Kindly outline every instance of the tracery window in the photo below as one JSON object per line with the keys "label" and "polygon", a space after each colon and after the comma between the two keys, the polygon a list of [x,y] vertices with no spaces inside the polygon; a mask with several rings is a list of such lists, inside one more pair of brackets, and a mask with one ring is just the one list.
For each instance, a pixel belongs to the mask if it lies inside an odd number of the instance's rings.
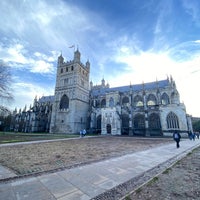
{"label": "tracery window", "polygon": [[137,114],[134,118],[134,128],[138,129],[142,129],[145,128],[145,116],[141,114]]}
{"label": "tracery window", "polygon": [[129,99],[126,95],[124,98],[123,96],[122,103],[122,104],[126,104],[129,103]]}
{"label": "tracery window", "polygon": [[101,103],[101,107],[104,108],[106,107],[106,99],[102,99]]}
{"label": "tracery window", "polygon": [[155,95],[151,94],[150,94],[147,99],[147,104],[148,106],[152,106],[157,104],[157,101]]}
{"label": "tracery window", "polygon": [[170,129],[179,129],[179,122],[178,118],[176,114],[172,112],[170,112],[167,116],[167,128]]}
{"label": "tracery window", "polygon": [[166,105],[170,103],[169,98],[169,96],[165,93],[163,93],[161,97],[161,103],[164,105]]}
{"label": "tracery window", "polygon": [[65,78],[64,81],[64,85],[67,85],[69,80],[67,79],[69,78]]}
{"label": "tracery window", "polygon": [[68,99],[67,95],[63,95],[60,102],[60,109],[68,109],[69,107],[69,97]]}
{"label": "tracery window", "polygon": [[143,100],[141,96],[138,95],[134,97],[133,104],[134,106],[139,107],[144,105],[143,102]]}
{"label": "tracery window", "polygon": [[160,118],[158,114],[154,113],[153,113],[149,115],[149,128],[152,129],[160,129],[161,127]]}

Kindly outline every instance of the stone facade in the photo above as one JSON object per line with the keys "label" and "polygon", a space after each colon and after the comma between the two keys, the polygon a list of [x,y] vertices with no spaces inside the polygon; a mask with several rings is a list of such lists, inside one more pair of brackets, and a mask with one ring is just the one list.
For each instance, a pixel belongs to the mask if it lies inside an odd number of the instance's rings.
{"label": "stone facade", "polygon": [[64,133],[68,134],[77,133],[82,129],[86,129],[92,133],[119,135],[152,136],[157,136],[170,135],[175,130],[179,130],[182,134],[192,130],[191,116],[187,115],[185,105],[180,102],[179,94],[175,82],[172,77],[163,80],[147,83],[110,88],[109,84],[105,84],[104,78],[99,85],[93,85],[92,81],[89,83],[90,69],[90,64],[88,60],[85,64],[81,63],[81,55],[79,50],[75,51],[73,60],[65,62],[61,54],[58,58],[56,83],[54,96],[44,97],[34,102],[34,106],[27,111],[15,113],[15,126],[19,127],[19,121],[23,119],[23,124],[30,124],[28,125],[22,125],[18,131],[32,132],[37,131],[49,131],[52,133]]}
{"label": "stone facade", "polygon": [[56,132],[57,133],[76,133],[83,129],[87,126],[87,117],[89,106],[89,84],[90,64],[88,60],[85,65],[81,63],[80,59],[81,53],[77,50],[74,54],[74,59],[68,62],[64,62],[62,55],[58,57],[57,74],[55,92],[55,100],[53,106],[50,131],[52,133]]}

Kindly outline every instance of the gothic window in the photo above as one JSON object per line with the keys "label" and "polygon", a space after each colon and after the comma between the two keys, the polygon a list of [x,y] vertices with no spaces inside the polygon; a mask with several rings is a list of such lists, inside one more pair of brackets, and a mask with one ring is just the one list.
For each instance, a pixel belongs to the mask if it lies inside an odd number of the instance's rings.
{"label": "gothic window", "polygon": [[137,114],[134,118],[134,128],[139,129],[144,129],[145,127],[145,116],[141,114]]}
{"label": "gothic window", "polygon": [[60,102],[60,109],[68,109],[69,107],[69,98],[65,95],[63,95]]}
{"label": "gothic window", "polygon": [[161,103],[164,105],[166,105],[170,103],[169,100],[169,96],[165,93],[163,93],[161,97]]}
{"label": "gothic window", "polygon": [[149,119],[149,128],[152,129],[160,129],[161,128],[160,119],[159,115],[155,113],[151,113],[153,114],[150,114]]}
{"label": "gothic window", "polygon": [[109,101],[109,107],[113,107],[114,105],[114,99],[111,97]]}
{"label": "gothic window", "polygon": [[71,71],[75,70],[74,69],[73,65],[72,67],[71,65]]}
{"label": "gothic window", "polygon": [[61,68],[61,73],[63,73],[63,68]]}
{"label": "gothic window", "polygon": [[96,100],[96,107],[99,108],[100,108],[100,101],[98,100]]}
{"label": "gothic window", "polygon": [[141,96],[137,95],[138,96],[135,96],[133,101],[133,105],[137,107],[143,106],[143,101]]}
{"label": "gothic window", "polygon": [[64,79],[64,85],[67,85],[68,83],[68,78]]}
{"label": "gothic window", "polygon": [[179,122],[178,118],[176,114],[172,112],[170,112],[167,116],[167,128],[170,129],[179,129]]}
{"label": "gothic window", "polygon": [[123,104],[125,105],[129,103],[129,98],[127,97],[123,97],[122,101],[122,105]]}
{"label": "gothic window", "polygon": [[155,95],[151,94],[150,94],[147,99],[147,105],[149,106],[153,106],[157,104],[157,101]]}
{"label": "gothic window", "polygon": [[68,67],[66,67],[66,72],[68,72]]}
{"label": "gothic window", "polygon": [[102,99],[101,103],[101,107],[104,108],[106,107],[106,99]]}

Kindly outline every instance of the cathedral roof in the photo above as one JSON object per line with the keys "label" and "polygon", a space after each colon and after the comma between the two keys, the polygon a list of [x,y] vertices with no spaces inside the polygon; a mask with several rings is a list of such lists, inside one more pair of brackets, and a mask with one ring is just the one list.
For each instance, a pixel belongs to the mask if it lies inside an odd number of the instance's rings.
{"label": "cathedral roof", "polygon": [[45,96],[41,97],[38,101],[40,103],[52,102],[52,104],[54,100],[54,96]]}
{"label": "cathedral roof", "polygon": [[131,89],[134,93],[134,91],[142,91],[144,88],[144,90],[148,90],[160,88],[163,88],[169,85],[169,80],[167,79],[168,80],[164,80],[152,82],[142,84],[138,84],[130,86],[131,85],[125,86],[116,87],[110,88],[103,88],[93,89],[91,90],[91,94],[95,96],[96,95],[102,95],[109,92],[129,92]]}

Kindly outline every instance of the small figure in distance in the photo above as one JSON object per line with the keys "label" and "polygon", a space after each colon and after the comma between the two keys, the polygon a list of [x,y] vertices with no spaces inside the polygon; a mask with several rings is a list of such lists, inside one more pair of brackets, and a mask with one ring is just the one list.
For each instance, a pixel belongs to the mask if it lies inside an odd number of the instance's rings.
{"label": "small figure in distance", "polygon": [[86,134],[86,130],[84,128],[83,130],[83,136],[87,135]]}
{"label": "small figure in distance", "polygon": [[179,144],[181,137],[180,133],[176,130],[175,131],[173,134],[173,138],[176,142],[176,147],[178,148],[181,146]]}
{"label": "small figure in distance", "polygon": [[83,132],[84,131],[80,130],[80,137],[83,137]]}

